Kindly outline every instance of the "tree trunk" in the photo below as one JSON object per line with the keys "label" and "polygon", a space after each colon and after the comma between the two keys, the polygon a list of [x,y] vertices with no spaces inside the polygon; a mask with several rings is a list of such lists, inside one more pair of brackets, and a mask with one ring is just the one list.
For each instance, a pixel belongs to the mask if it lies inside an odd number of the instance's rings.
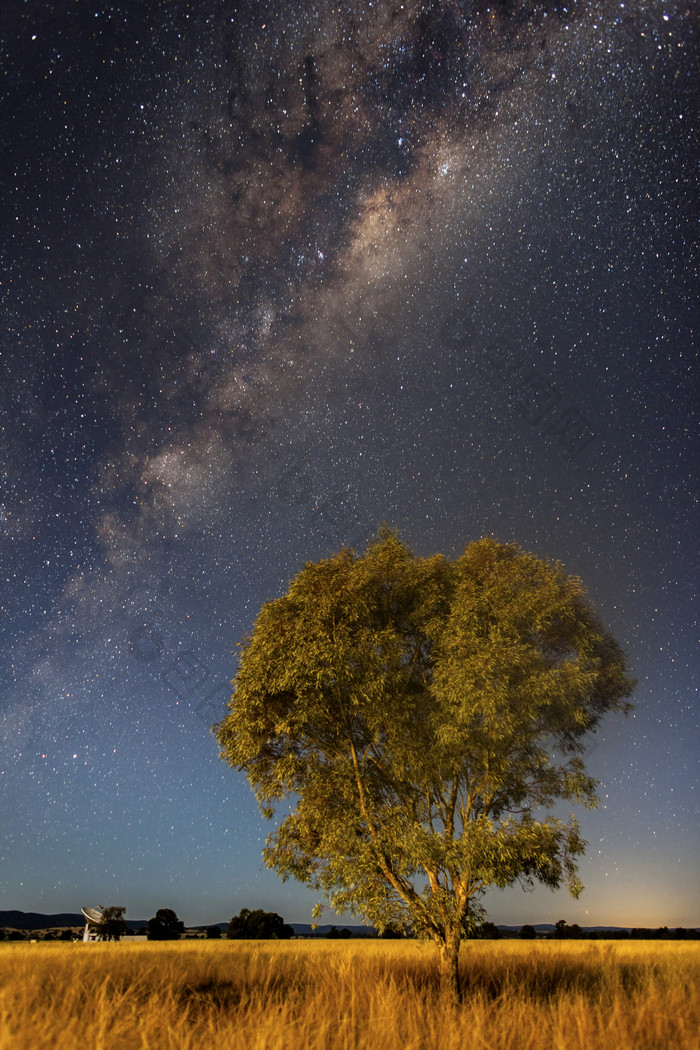
{"label": "tree trunk", "polygon": [[441,994],[445,1000],[454,1004],[460,1004],[462,1001],[461,986],[459,974],[459,963],[460,937],[448,931],[445,941],[440,948],[440,976]]}

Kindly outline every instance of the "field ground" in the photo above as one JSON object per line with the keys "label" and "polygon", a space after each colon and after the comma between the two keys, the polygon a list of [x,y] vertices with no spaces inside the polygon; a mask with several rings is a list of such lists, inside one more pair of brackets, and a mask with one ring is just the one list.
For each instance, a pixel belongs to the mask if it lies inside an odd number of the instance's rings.
{"label": "field ground", "polygon": [[697,1050],[700,1027],[700,944],[696,942],[475,942],[462,947],[461,964],[465,993],[462,1007],[445,1006],[438,997],[435,949],[420,942],[344,941],[238,942],[197,941],[131,944],[127,941],[115,944],[0,944],[0,1050],[133,1050],[194,1050],[198,1048],[228,1047],[246,1050],[470,1050]]}

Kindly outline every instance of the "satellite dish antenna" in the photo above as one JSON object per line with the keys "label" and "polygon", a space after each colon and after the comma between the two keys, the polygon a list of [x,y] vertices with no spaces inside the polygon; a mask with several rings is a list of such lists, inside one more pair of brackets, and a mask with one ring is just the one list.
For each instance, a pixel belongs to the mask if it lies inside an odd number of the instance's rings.
{"label": "satellite dish antenna", "polygon": [[81,911],[86,920],[86,924],[83,936],[83,942],[96,941],[101,939],[101,933],[94,927],[99,927],[104,921],[104,914],[101,907],[82,907]]}

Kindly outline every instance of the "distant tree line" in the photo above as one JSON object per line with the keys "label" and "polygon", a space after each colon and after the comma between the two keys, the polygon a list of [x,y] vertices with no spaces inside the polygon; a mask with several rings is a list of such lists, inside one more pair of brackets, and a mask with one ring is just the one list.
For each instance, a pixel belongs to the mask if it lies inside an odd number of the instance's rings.
{"label": "distant tree line", "polygon": [[664,927],[655,929],[647,928],[634,928],[629,931],[625,929],[612,931],[584,931],[582,935],[584,939],[657,940],[700,940],[700,930],[696,929],[675,928],[671,929]]}
{"label": "distant tree line", "polygon": [[46,930],[34,931],[30,931],[4,928],[0,930],[0,941],[14,941],[37,940],[37,939],[49,941],[70,941],[78,937],[78,928],[68,928],[51,928]]}
{"label": "distant tree line", "polygon": [[673,929],[666,927],[654,929],[650,928],[644,928],[600,930],[582,928],[576,923],[569,925],[562,919],[555,924],[554,930],[539,934],[532,925],[524,925],[517,936],[522,939],[533,939],[539,936],[549,939],[623,940],[695,940],[700,939],[700,931],[696,929],[677,928]]}
{"label": "distant tree line", "polygon": [[[502,930],[492,922],[485,921],[475,924],[470,933],[470,939],[499,939],[504,938],[565,940],[700,940],[700,930],[693,928],[643,928],[600,930],[581,928],[578,923],[569,924],[561,918],[551,930],[538,932],[534,925],[524,924],[518,932]],[[227,925],[225,935],[228,939],[285,940],[294,936],[293,928],[277,913],[243,908]],[[45,941],[68,941],[80,939],[83,931],[78,927],[53,927],[42,930],[24,930],[13,928],[0,928],[0,941],[40,940]],[[172,909],[162,907],[146,925],[147,940],[166,941],[179,940],[185,933],[185,926]],[[140,932],[129,928],[124,917],[125,907],[112,906],[104,909],[105,920],[100,924],[100,932],[105,940],[120,940],[122,936]],[[414,933],[390,925],[378,936],[385,939],[411,938]],[[222,930],[217,924],[206,927],[198,927],[199,933],[185,935],[217,939],[222,938]],[[329,939],[349,939],[353,935],[349,929],[332,926],[325,936]]]}
{"label": "distant tree line", "polygon": [[326,936],[327,939],[349,939],[352,935],[350,930],[346,928],[339,929],[332,925]]}

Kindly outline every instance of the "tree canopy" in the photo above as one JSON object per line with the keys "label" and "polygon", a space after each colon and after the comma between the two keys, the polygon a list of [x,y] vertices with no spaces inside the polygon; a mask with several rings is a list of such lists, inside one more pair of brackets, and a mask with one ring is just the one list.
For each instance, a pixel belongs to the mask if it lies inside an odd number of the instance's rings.
{"label": "tree canopy", "polygon": [[103,911],[103,918],[101,924],[97,928],[103,940],[112,941],[118,941],[127,933],[127,923],[124,917],[126,906],[108,906]]}
{"label": "tree canopy", "polygon": [[416,557],[396,534],[385,529],[361,556],[347,548],[326,560],[305,565],[282,598],[263,604],[250,638],[244,643],[228,716],[215,728],[224,760],[247,775],[265,817],[273,817],[280,803],[287,803],[265,846],[264,861],[284,878],[292,876],[327,895],[336,911],[363,915],[380,928],[398,924],[431,938],[439,946],[444,986],[459,997],[458,950],[486,887],[541,883],[554,889],[564,883],[575,897],[581,890],[576,864],[585,847],[575,818],[565,821],[549,812],[561,799],[594,807],[597,789],[582,760],[587,738],[608,711],[626,711],[633,686],[621,651],[585,597],[580,580],[521,549],[489,538],[474,542],[456,559]]}
{"label": "tree canopy", "polygon": [[244,907],[237,916],[232,917],[227,927],[226,936],[230,939],[288,939],[293,936],[293,928],[286,924],[281,916],[273,912],[266,912],[261,909],[250,910]]}
{"label": "tree canopy", "polygon": [[185,930],[184,924],[177,916],[174,910],[167,908],[157,909],[156,915],[152,918],[148,920],[147,931],[147,940],[163,941],[178,940]]}

